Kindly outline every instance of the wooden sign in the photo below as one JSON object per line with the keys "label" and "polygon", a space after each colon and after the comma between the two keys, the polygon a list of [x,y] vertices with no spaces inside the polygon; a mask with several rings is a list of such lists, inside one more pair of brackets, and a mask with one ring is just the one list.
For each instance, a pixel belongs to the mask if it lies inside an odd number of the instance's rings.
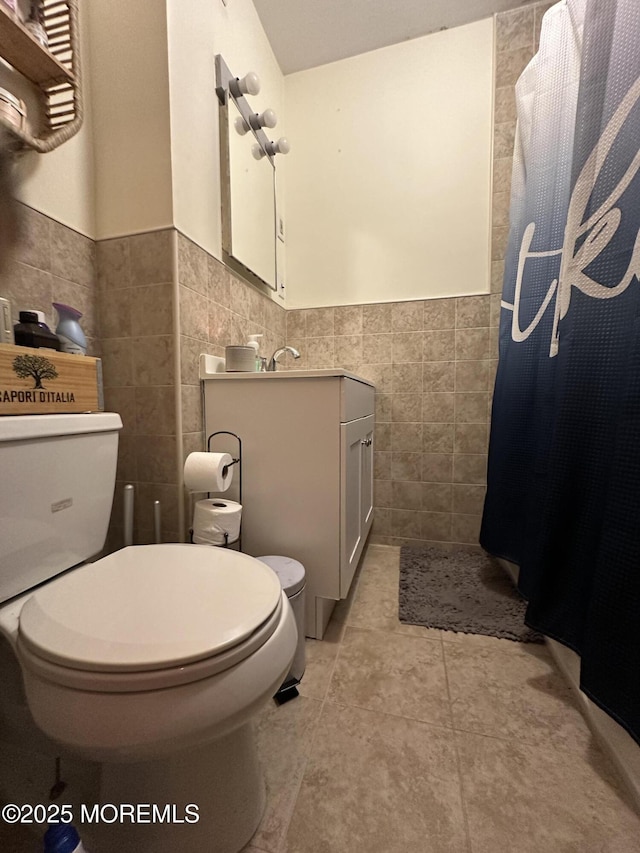
{"label": "wooden sign", "polygon": [[102,387],[101,360],[93,357],[61,353],[51,349],[16,346],[8,344],[0,344],[0,415],[44,414],[49,413],[78,413],[104,410]]}

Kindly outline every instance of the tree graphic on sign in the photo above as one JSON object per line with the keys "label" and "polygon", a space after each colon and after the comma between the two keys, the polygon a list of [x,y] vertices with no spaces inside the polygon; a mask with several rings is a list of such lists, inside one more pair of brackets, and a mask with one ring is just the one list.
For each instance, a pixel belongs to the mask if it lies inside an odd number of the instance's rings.
{"label": "tree graphic on sign", "polygon": [[42,379],[54,379],[59,375],[53,363],[45,357],[26,354],[15,357],[13,361],[13,370],[19,378],[27,378],[31,377],[35,380],[34,389],[43,389]]}

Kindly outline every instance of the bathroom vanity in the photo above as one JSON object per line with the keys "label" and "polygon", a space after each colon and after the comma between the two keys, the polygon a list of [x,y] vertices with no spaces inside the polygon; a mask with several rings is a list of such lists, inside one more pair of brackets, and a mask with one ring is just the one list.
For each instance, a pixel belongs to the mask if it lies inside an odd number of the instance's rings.
{"label": "bathroom vanity", "polygon": [[[306,570],[306,636],[321,639],[336,601],[346,597],[373,521],[373,459],[374,385],[339,368],[325,370],[260,373],[216,373],[204,380],[205,436],[223,429],[235,433],[242,439],[243,487],[242,545],[245,552],[254,556],[281,554],[299,560]],[[221,435],[212,449],[234,451],[234,442],[225,445]]]}

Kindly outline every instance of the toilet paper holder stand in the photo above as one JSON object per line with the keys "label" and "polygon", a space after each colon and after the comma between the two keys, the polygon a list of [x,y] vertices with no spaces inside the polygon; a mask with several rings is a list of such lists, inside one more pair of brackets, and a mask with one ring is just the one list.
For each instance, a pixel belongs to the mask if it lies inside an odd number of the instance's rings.
{"label": "toilet paper holder stand", "polygon": [[[207,439],[207,452],[212,452],[211,445],[212,439],[221,435],[226,435],[230,436],[236,440],[238,445],[237,457],[232,456],[232,461],[223,468],[223,476],[226,475],[228,469],[234,465],[238,465],[238,502],[242,505],[242,442],[239,436],[232,432],[224,430],[220,430],[209,435]],[[231,543],[228,542],[228,534],[225,532],[225,543],[221,547],[227,547],[237,541],[239,550],[242,551],[242,522],[241,520],[238,539]],[[209,491],[206,496],[211,499],[211,494]],[[191,537],[193,537],[193,531],[191,531]]]}

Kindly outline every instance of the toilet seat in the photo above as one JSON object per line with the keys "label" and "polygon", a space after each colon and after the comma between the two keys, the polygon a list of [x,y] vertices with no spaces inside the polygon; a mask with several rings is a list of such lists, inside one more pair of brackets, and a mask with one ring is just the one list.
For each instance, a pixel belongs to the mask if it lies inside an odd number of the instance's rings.
{"label": "toilet seat", "polygon": [[167,544],[129,547],[65,575],[35,591],[20,611],[17,650],[24,665],[54,683],[85,690],[120,692],[157,689],[199,680],[234,666],[266,642],[278,625],[283,605],[281,587],[277,576],[267,567],[245,554],[198,545]]}

